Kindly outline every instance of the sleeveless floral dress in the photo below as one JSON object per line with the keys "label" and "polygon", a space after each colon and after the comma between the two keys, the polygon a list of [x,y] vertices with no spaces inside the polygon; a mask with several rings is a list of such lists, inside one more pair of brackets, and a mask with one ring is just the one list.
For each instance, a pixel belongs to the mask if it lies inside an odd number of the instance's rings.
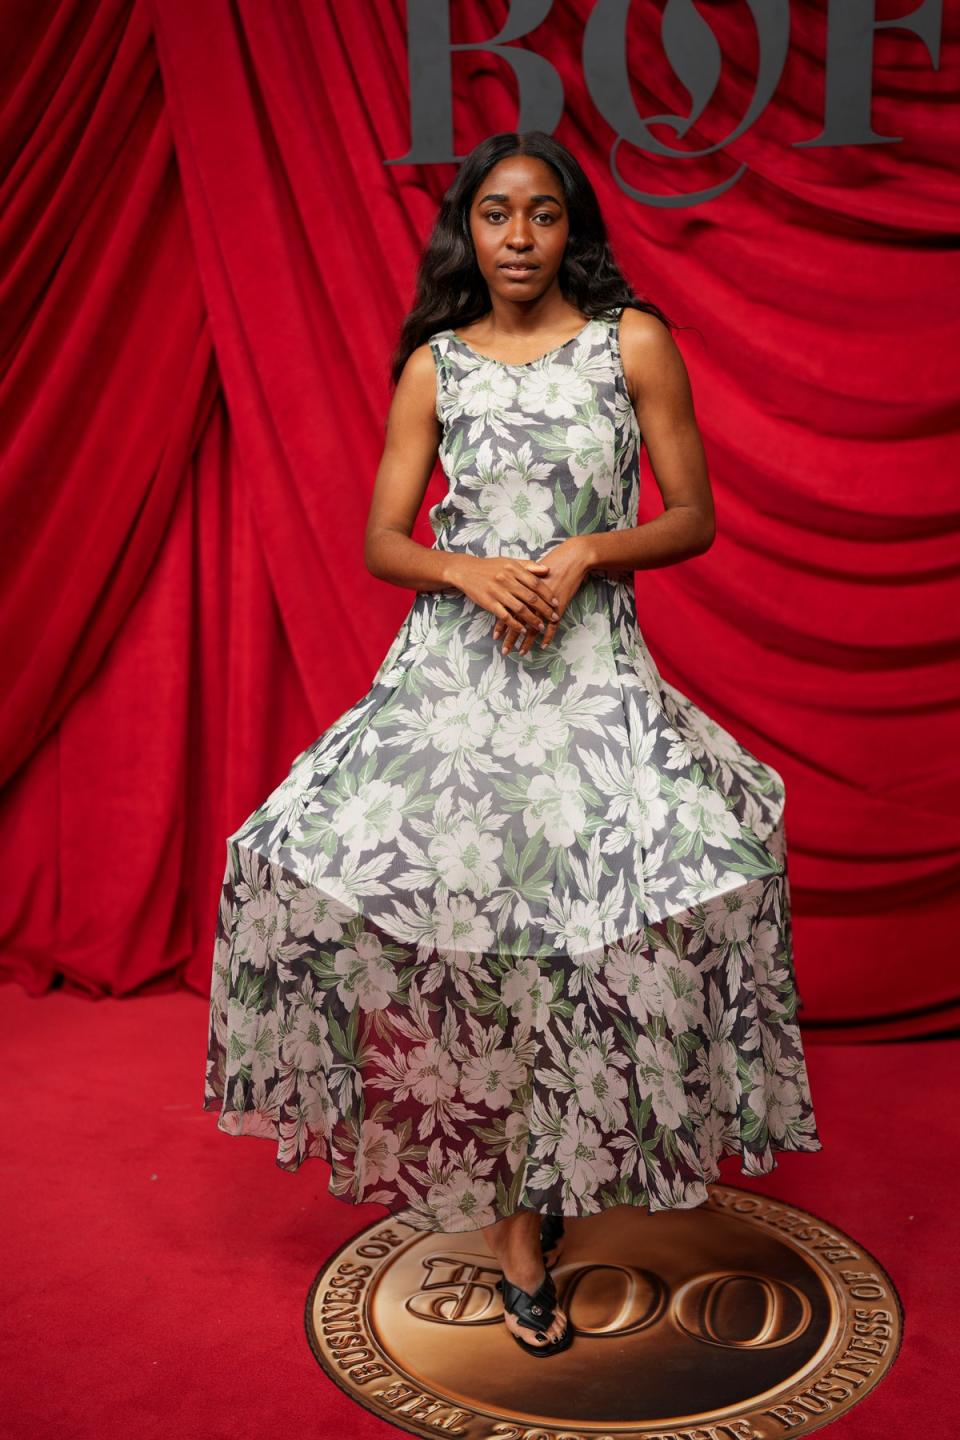
{"label": "sleeveless floral dress", "polygon": [[[594,570],[586,577],[547,647],[503,655],[492,615],[453,588],[417,594],[368,691],[291,763],[290,773],[229,839],[216,930],[204,1103],[223,1131],[273,1140],[278,1166],[295,1171],[310,1156],[330,1161],[329,1191],[346,1202],[378,1202],[419,1230],[473,1231],[522,1208],[578,1216],[627,1202],[657,1210],[701,1205],[724,1153],[739,1153],[742,1174],[769,1173],[780,1150],[820,1150],[798,1023],[780,775],[661,678],[638,627],[633,578]],[[486,359],[448,328],[431,336],[447,493],[429,512],[438,550],[539,559],[570,535],[637,524],[640,436],[620,362],[618,309],[592,318],[574,338],[525,365]]]}

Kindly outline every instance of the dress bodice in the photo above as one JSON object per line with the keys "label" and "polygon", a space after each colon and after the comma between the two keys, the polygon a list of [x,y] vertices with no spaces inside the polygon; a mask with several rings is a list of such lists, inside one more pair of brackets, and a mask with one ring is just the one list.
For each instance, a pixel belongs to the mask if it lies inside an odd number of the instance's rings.
{"label": "dress bodice", "polygon": [[509,363],[483,356],[448,327],[429,338],[437,369],[437,414],[443,428],[438,454],[449,485],[446,496],[429,510],[438,549],[533,558],[572,535],[637,525],[640,434],[622,366],[619,344],[620,307],[591,318],[574,337],[529,362]]}

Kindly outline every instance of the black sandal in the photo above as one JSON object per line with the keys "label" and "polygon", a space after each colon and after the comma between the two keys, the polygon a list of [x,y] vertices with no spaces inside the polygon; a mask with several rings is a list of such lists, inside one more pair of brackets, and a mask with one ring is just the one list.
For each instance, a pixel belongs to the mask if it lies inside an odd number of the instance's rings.
{"label": "black sandal", "polygon": [[[504,1310],[517,1318],[520,1325],[544,1334],[553,1321],[557,1295],[553,1277],[548,1272],[535,1293],[530,1294],[503,1277],[496,1285],[503,1297]],[[536,1346],[529,1344],[507,1326],[508,1332],[526,1352],[539,1356],[556,1354],[568,1348],[574,1339],[569,1319],[564,1332],[557,1340]]]}
{"label": "black sandal", "polygon": [[545,1263],[547,1255],[564,1235],[564,1219],[563,1215],[544,1214],[541,1219],[540,1234],[541,1248]]}

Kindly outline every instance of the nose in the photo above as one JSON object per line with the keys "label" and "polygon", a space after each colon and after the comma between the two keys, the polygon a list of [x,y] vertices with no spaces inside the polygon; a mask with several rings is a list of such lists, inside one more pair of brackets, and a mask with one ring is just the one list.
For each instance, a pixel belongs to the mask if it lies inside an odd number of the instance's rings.
{"label": "nose", "polygon": [[511,222],[505,244],[512,251],[526,251],[532,247],[532,239],[528,222],[523,217],[517,216]]}

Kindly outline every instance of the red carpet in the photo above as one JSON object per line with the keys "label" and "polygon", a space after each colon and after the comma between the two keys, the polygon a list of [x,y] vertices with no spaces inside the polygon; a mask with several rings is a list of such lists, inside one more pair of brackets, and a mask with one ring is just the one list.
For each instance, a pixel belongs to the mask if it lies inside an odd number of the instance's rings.
{"label": "red carpet", "polygon": [[[188,992],[98,1002],[54,992],[32,999],[16,984],[0,988],[4,1003],[2,1330],[4,1357],[0,1367],[0,1435],[18,1440],[70,1440],[117,1436],[151,1440],[253,1440],[254,1436],[404,1435],[349,1401],[313,1360],[304,1332],[303,1306],[311,1282],[332,1248],[384,1213],[381,1206],[352,1207],[327,1195],[328,1167],[311,1160],[295,1176],[278,1170],[268,1141],[224,1136],[201,1106],[207,1015],[206,1004]],[[759,1182],[740,1176],[736,1156],[724,1161],[724,1181],[790,1200],[844,1229],[876,1255],[899,1289],[906,1319],[903,1345],[891,1372],[872,1394],[826,1432],[866,1440],[912,1432],[945,1437],[960,1397],[960,1366],[954,1357],[952,1287],[957,1247],[954,1196],[960,1176],[960,1127],[956,1102],[960,1039],[861,1045],[808,1044],[807,1057],[823,1152],[781,1156],[777,1170]]]}

